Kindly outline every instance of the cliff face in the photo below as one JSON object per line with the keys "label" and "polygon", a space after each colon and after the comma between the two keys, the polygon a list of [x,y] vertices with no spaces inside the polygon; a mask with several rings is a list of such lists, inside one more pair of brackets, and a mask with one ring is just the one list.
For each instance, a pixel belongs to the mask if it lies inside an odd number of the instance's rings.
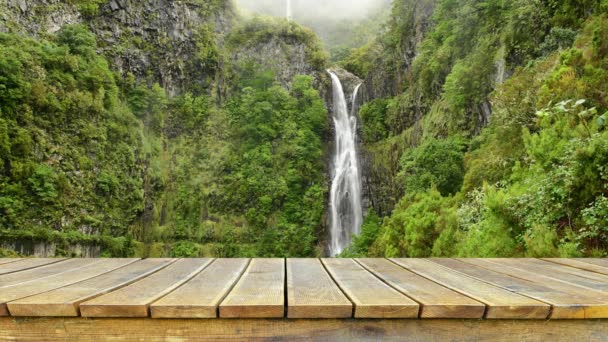
{"label": "cliff face", "polygon": [[58,0],[8,0],[4,5],[0,5],[2,16],[0,20],[0,31],[18,31],[34,36],[41,36],[56,32],[64,26],[71,24],[86,24],[96,36],[100,50],[110,61],[113,68],[124,76],[132,74],[136,80],[151,83],[157,82],[172,96],[187,90],[195,90],[208,89],[216,80],[217,65],[210,65],[202,53],[212,54],[220,48],[232,26],[235,14],[230,1],[218,1],[216,5],[210,5],[205,2],[189,1],[151,0],[111,0],[99,7],[96,14],[85,12],[77,5]]}
{"label": "cliff face", "polygon": [[[82,0],[5,0],[0,3],[0,31],[37,38],[31,41],[57,44],[59,31],[68,25],[82,24],[95,36],[97,43],[91,42],[94,59],[108,69],[106,82],[115,94],[116,107],[108,106],[102,121],[93,124],[95,135],[75,124],[94,122],[94,113],[84,110],[65,122],[72,130],[60,125],[33,127],[11,118],[11,128],[31,137],[34,155],[19,156],[49,172],[51,184],[58,178],[73,192],[60,191],[59,198],[66,197],[44,219],[23,210],[17,214],[20,224],[10,226],[0,223],[0,249],[13,250],[25,255],[48,256],[65,255],[82,256],[119,255],[128,250],[136,250],[136,255],[170,255],[177,222],[182,219],[175,203],[178,190],[189,188],[194,179],[217,186],[216,173],[223,171],[206,165],[218,165],[227,149],[228,124],[224,114],[226,100],[232,90],[238,91],[246,65],[254,65],[255,70],[271,69],[279,83],[290,89],[292,77],[299,74],[312,75],[322,96],[331,95],[331,85],[325,72],[325,55],[314,33],[293,24],[283,27],[267,22],[237,25],[235,12],[229,0],[196,0],[182,1],[160,0],[107,0],[98,7],[81,7]],[[188,198],[183,206],[195,216],[200,209],[199,221],[191,228],[201,235],[202,220],[207,218],[205,205]],[[120,190],[120,195],[134,194],[131,200],[109,200],[104,191],[106,179]],[[29,200],[30,182],[14,179],[9,172],[4,172],[7,182],[22,183]],[[104,145],[86,143],[85,134],[90,134],[104,141]],[[48,202],[31,206],[49,212]],[[33,238],[19,232],[27,230],[37,231]],[[44,107],[32,109],[38,115],[45,114]],[[201,158],[216,158],[214,162],[202,163]],[[3,127],[3,109],[0,113],[0,135]],[[183,169],[188,169],[188,175],[180,178]],[[156,243],[162,247],[149,248],[149,243]],[[109,136],[117,132],[130,136]],[[328,134],[323,141],[330,141],[332,137]],[[112,156],[128,156],[123,160]]]}
{"label": "cliff face", "polygon": [[361,98],[362,102],[367,102],[374,99],[391,97],[397,95],[403,91],[403,85],[412,64],[418,53],[419,46],[430,29],[432,24],[431,20],[437,0],[425,0],[421,1],[408,1],[399,6],[395,6],[395,10],[399,9],[403,9],[399,16],[393,16],[391,20],[400,22],[394,24],[401,27],[401,35],[400,40],[395,46],[385,46],[385,53],[373,62],[373,66],[367,75],[361,89],[362,94]]}
{"label": "cliff face", "polygon": [[[402,93],[408,81],[412,76],[412,67],[415,59],[419,53],[420,46],[427,34],[432,28],[432,17],[438,0],[431,0],[415,1],[407,0],[393,6],[393,13],[391,17],[391,26],[399,32],[399,38],[390,45],[383,46],[383,53],[373,62],[373,66],[369,71],[360,90],[359,105],[377,99],[383,99],[397,96]],[[399,197],[395,195],[395,176],[401,153],[394,144],[386,148],[380,148],[381,154],[367,142],[363,141],[361,145],[360,159],[362,171],[362,187],[364,202],[367,209],[372,208],[378,213],[384,215],[390,213]],[[410,113],[403,119],[413,126],[419,118],[419,113]]]}

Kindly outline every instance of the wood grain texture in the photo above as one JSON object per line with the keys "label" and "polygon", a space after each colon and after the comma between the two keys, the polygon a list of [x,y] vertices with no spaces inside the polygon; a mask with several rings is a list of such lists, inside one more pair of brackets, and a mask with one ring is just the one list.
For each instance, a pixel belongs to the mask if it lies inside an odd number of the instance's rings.
{"label": "wood grain texture", "polygon": [[550,308],[548,304],[517,294],[487,283],[467,276],[459,272],[454,271],[425,259],[391,259],[397,264],[410,270],[437,283],[484,303],[487,307],[485,317],[491,319],[543,319],[547,318]]}
{"label": "wood grain texture", "polygon": [[80,304],[80,312],[83,317],[147,317],[149,314],[149,305],[160,298],[174,290],[203,270],[213,259],[179,259],[161,270],[143,279],[124,287]]}
{"label": "wood grain texture", "polygon": [[353,313],[353,305],[334,282],[318,259],[287,259],[287,318],[350,318]]}
{"label": "wood grain texture", "polygon": [[59,262],[66,259],[64,258],[29,258],[27,259],[23,259],[18,262],[7,262],[0,265],[0,275],[8,274],[25,270],[31,269],[42,266]]}
{"label": "wood grain texture", "polygon": [[381,341],[467,342],[484,341],[509,342],[579,341],[600,342],[608,340],[608,320],[460,320],[438,319],[424,320],[402,319],[327,319],[315,320],[297,319],[293,320],[273,319],[224,319],[202,320],[189,319],[159,320],[141,318],[123,319],[43,318],[24,319],[20,318],[0,318],[0,340],[32,342],[45,341],[77,341],[81,342],[114,341],[144,341],[148,342],[165,341],[366,341],[374,342]]}
{"label": "wood grain texture", "polygon": [[399,266],[385,259],[356,259],[361,265],[393,287],[422,305],[420,318],[482,318],[486,308],[485,304],[479,302],[422,277]]}
{"label": "wood grain texture", "polygon": [[605,266],[598,265],[591,263],[580,261],[575,259],[559,258],[543,258],[542,260],[559,264],[567,266],[573,267],[592,272],[608,275],[608,264]]}
{"label": "wood grain texture", "polygon": [[608,267],[608,258],[574,258],[573,260],[592,264],[605,267]]}
{"label": "wood grain texture", "polygon": [[33,317],[35,316],[58,317],[79,316],[79,309],[78,304],[129,284],[153,273],[164,267],[170,263],[170,259],[148,259],[138,261],[120,268],[93,278],[47,292],[8,303],[8,308],[11,316],[23,316]]}
{"label": "wood grain texture", "polygon": [[354,317],[359,318],[417,318],[419,314],[420,305],[397,291],[380,280],[357,263],[351,259],[321,259],[327,270],[338,285],[348,297],[355,305]]}
{"label": "wood grain texture", "polygon": [[578,287],[559,282],[538,280],[534,274],[523,273],[518,270],[477,259],[459,259],[455,260],[464,264],[464,266],[447,260],[433,260],[454,269],[504,288],[532,297],[552,305],[551,319],[574,319],[597,318],[606,318],[608,314],[608,301],[603,294],[591,291],[583,291]]}
{"label": "wood grain texture", "polygon": [[26,259],[20,258],[0,258],[0,265],[1,265],[14,262],[25,260]]}
{"label": "wood grain texture", "polygon": [[47,277],[54,276],[76,269],[98,262],[100,260],[94,259],[67,259],[69,260],[62,259],[63,261],[38,267],[33,269],[29,269],[18,272],[7,274],[0,276],[0,289],[6,287],[14,286],[32,281],[36,281]]}
{"label": "wood grain texture", "polygon": [[[0,316],[5,316],[9,314],[6,303],[12,301],[38,294],[49,291],[95,277],[139,260],[137,259],[95,259],[80,267],[70,269],[57,274],[39,279],[17,284],[17,285],[5,287],[0,289]],[[78,261],[83,259],[74,259]]]}
{"label": "wood grain texture", "polygon": [[497,258],[495,259],[478,259],[488,262],[494,263],[500,266],[505,266],[535,275],[537,280],[545,282],[561,282],[579,287],[583,290],[588,289],[608,293],[608,276],[587,271],[571,267],[560,265],[537,259],[531,259],[515,258],[511,259],[503,258]]}
{"label": "wood grain texture", "polygon": [[220,317],[229,318],[276,318],[284,316],[285,294],[284,290],[285,278],[285,266],[284,259],[253,259],[248,266],[245,272],[228,295],[222,302],[219,307],[219,313]]}
{"label": "wood grain texture", "polygon": [[166,296],[155,302],[150,306],[152,318],[213,318],[217,317],[219,304],[228,293],[240,277],[249,263],[251,259],[216,259],[213,263],[200,273],[180,287]]}

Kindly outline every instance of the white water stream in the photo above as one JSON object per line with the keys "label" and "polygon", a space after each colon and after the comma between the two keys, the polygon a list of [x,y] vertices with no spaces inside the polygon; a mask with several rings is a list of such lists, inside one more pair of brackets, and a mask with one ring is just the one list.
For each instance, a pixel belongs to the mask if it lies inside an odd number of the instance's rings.
{"label": "white water stream", "polygon": [[356,103],[357,96],[360,85],[355,88],[352,97],[353,108],[349,112],[341,81],[335,73],[328,71],[332,78],[334,110],[333,117],[335,129],[335,150],[333,158],[332,182],[330,196],[330,244],[329,248],[330,256],[335,256],[341,253],[351,242],[353,235],[360,233],[363,217],[361,199],[361,178],[357,150],[357,130]]}
{"label": "white water stream", "polygon": [[293,17],[292,10],[292,0],[286,0],[286,17],[288,21],[291,21]]}

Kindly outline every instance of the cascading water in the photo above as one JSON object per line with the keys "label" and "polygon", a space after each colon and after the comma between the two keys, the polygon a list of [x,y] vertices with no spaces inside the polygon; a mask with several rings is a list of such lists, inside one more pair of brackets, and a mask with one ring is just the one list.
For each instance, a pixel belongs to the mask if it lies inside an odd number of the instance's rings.
{"label": "cascading water", "polygon": [[353,108],[349,114],[341,81],[335,73],[328,71],[332,78],[334,107],[333,120],[335,128],[335,152],[333,160],[332,184],[330,194],[330,243],[329,250],[331,257],[339,254],[350,244],[353,235],[359,234],[363,218],[361,199],[361,180],[356,146],[357,138],[356,98],[360,85],[355,88],[352,97]]}
{"label": "cascading water", "polygon": [[286,17],[288,21],[291,21],[292,19],[292,5],[291,0],[286,0]]}

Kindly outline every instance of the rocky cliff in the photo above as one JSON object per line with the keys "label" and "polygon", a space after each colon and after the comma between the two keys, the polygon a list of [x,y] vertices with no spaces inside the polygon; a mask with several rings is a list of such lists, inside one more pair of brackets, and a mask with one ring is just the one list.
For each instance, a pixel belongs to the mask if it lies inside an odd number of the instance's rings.
{"label": "rocky cliff", "polygon": [[419,47],[425,36],[432,26],[432,16],[437,0],[424,0],[422,1],[409,1],[399,6],[394,6],[395,10],[403,8],[403,12],[397,16],[393,16],[391,20],[396,21],[392,25],[400,27],[400,34],[399,41],[389,46],[383,46],[383,54],[377,57],[367,75],[361,89],[361,99],[363,103],[376,99],[395,96],[401,93],[412,64],[418,53]]}
{"label": "rocky cliff", "polygon": [[133,75],[137,81],[160,84],[170,95],[175,95],[187,90],[199,91],[208,88],[216,82],[216,72],[219,67],[216,54],[233,25],[235,14],[231,1],[224,0],[211,2],[198,1],[144,0],[115,0],[105,1],[93,10],[78,5],[78,1],[46,0],[27,1],[21,0],[8,0],[1,5],[0,31],[16,31],[35,36],[42,36],[56,32],[64,26],[70,24],[86,24],[96,36],[100,50],[111,62],[113,68],[125,77]]}
{"label": "rocky cliff", "polygon": [[[214,184],[213,174],[204,166],[188,167],[188,175],[179,174],[184,166],[200,164],[201,153],[206,159],[210,150],[225,143],[227,121],[223,115],[227,97],[241,85],[249,65],[257,71],[268,69],[274,73],[275,81],[290,89],[292,77],[299,74],[313,75],[316,86],[324,97],[331,92],[331,85],[325,71],[327,57],[315,34],[311,31],[281,19],[244,21],[238,18],[230,0],[197,0],[181,1],[159,0],[33,0],[7,0],[0,2],[0,32],[13,33],[22,40],[53,46],[58,43],[64,28],[78,23],[84,27],[71,27],[84,37],[94,36],[97,41],[73,42],[75,46],[90,45],[95,59],[108,74],[104,84],[114,92],[101,121],[86,129],[79,126],[94,120],[94,113],[87,109],[77,113],[68,108],[70,119],[63,123],[71,128],[43,123],[28,126],[17,118],[10,118],[10,128],[31,137],[32,153],[15,156],[40,167],[41,176],[30,176],[31,171],[19,179],[6,169],[0,176],[24,188],[24,193],[6,195],[33,204],[29,207],[45,211],[50,205],[32,194],[30,177],[39,177],[55,190],[61,184],[73,192],[59,191],[52,212],[42,219],[35,213],[20,209],[14,218],[18,224],[4,224],[0,218],[0,250],[13,250],[25,255],[47,256],[64,255],[76,256],[125,255],[136,249],[135,255],[170,255],[172,248],[171,242],[180,219],[175,198],[179,189],[190,188],[191,180],[197,179]],[[193,205],[183,210],[200,220],[208,218],[203,205],[188,198]],[[206,115],[213,115],[214,128],[205,126]],[[84,136],[88,134],[99,139],[86,146]],[[70,77],[79,71],[68,68],[62,71]],[[109,195],[107,184],[121,194]],[[35,107],[36,115],[45,114],[46,109]],[[128,134],[130,138],[109,135],[117,132]],[[204,255],[211,255],[219,247],[213,246]],[[46,53],[42,50],[33,52],[32,58]],[[23,75],[33,83],[37,76]],[[4,48],[16,54],[8,42]],[[66,96],[60,86],[57,97]],[[117,163],[119,154],[128,158]],[[0,114],[0,135],[4,126]],[[43,64],[42,68],[62,68]],[[61,117],[48,113],[54,121]],[[0,204],[0,215],[7,209]],[[197,220],[197,235],[202,234]],[[328,134],[323,141],[330,141],[332,137]],[[69,89],[79,96],[79,89]],[[121,198],[133,194],[128,201]],[[0,154],[0,161],[9,157]]]}

